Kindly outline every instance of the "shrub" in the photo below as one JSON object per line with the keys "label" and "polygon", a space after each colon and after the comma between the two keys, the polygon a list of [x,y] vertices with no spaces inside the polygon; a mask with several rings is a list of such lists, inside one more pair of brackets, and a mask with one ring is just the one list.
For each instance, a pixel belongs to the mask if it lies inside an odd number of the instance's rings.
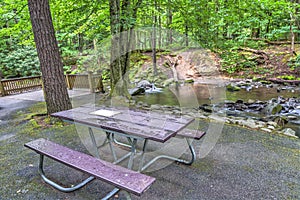
{"label": "shrub", "polygon": [[28,46],[24,46],[26,47],[16,48],[15,50],[8,52],[9,51],[4,51],[0,52],[0,69],[2,72],[4,77],[8,78],[13,77],[20,77],[29,76],[40,75],[39,61],[37,55],[35,48]]}

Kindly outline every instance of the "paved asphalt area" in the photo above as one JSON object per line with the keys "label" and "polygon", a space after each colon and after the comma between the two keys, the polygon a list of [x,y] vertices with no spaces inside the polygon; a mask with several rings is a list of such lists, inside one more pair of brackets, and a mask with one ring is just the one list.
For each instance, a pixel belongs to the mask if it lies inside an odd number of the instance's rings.
{"label": "paved asphalt area", "polygon": [[[167,163],[164,168],[154,168],[145,173],[156,178],[156,182],[140,197],[132,195],[132,199],[154,200],[159,199],[205,199],[209,200],[220,199],[236,200],[243,199],[300,199],[300,140],[280,135],[264,133],[253,130],[232,126],[225,125],[222,130],[222,134],[215,144],[209,140],[195,141],[197,155],[201,155],[198,149],[203,149],[204,142],[211,150],[205,157],[200,156],[193,165],[189,166],[173,163]],[[59,129],[46,129],[37,134],[23,136],[18,133],[23,125],[19,124],[14,126],[12,114],[25,110],[43,99],[42,91],[35,91],[30,93],[0,97],[0,177],[1,183],[0,200],[19,199],[38,200],[43,199],[47,200],[68,199],[80,200],[91,199],[100,199],[111,190],[111,186],[96,180],[77,191],[70,193],[59,192],[43,182],[37,173],[38,157],[35,153],[23,147],[24,143],[39,137],[45,137],[49,139],[78,150],[86,151],[85,145],[76,127],[72,126]],[[65,181],[70,184],[83,179],[87,175],[50,161],[45,170],[53,179]],[[88,95],[87,91],[70,91],[71,98]],[[209,122],[200,122],[203,130],[207,129]],[[123,199],[125,194],[121,193],[113,199]]]}

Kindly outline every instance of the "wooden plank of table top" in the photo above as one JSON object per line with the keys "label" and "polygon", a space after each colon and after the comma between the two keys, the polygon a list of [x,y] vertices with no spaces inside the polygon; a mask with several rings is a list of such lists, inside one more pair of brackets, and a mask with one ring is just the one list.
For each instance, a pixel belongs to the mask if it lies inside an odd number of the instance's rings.
{"label": "wooden plank of table top", "polygon": [[[181,130],[194,120],[191,118],[174,117],[167,115],[151,112],[146,113],[141,111],[118,108],[98,107],[92,107],[86,106],[84,107],[80,107],[69,110],[56,113],[52,114],[52,116],[61,118],[67,120],[100,128],[112,131],[128,134],[161,142],[165,142],[171,137],[175,136],[176,133]],[[103,109],[117,111],[121,112],[111,117],[106,117],[98,115],[90,114],[92,111]]]}
{"label": "wooden plank of table top", "polygon": [[155,128],[150,127],[146,125],[137,124],[124,121],[117,120],[110,118],[90,115],[85,113],[73,112],[71,110],[67,111],[64,111],[57,113],[52,114],[53,117],[58,117],[62,119],[86,125],[93,127],[104,129],[109,131],[113,131],[121,133],[128,134],[139,137],[149,139],[160,142],[165,142],[176,134],[174,131]]}

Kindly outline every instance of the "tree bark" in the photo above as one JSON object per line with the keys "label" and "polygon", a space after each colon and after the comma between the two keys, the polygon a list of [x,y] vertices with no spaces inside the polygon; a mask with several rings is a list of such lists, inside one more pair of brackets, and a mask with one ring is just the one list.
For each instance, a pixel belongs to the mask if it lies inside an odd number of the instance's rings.
{"label": "tree bark", "polygon": [[167,21],[167,26],[168,30],[167,35],[167,45],[171,45],[173,42],[173,34],[171,26],[173,22],[173,16],[171,2],[172,1],[168,0]]}
{"label": "tree bark", "polygon": [[63,64],[61,59],[53,25],[51,15],[50,8],[48,0],[28,0],[28,4],[32,26],[32,28],[34,35],[34,39],[39,59],[43,82],[44,96],[46,102],[48,115],[49,114],[60,111],[69,109],[72,107],[67,90],[67,87],[64,75],[63,68]]}
{"label": "tree bark", "polygon": [[293,26],[295,22],[295,20],[292,13],[290,13],[291,20],[290,23],[290,27],[291,41],[291,51],[295,54],[296,54],[295,51],[295,36],[293,28]]}
{"label": "tree bark", "polygon": [[157,8],[157,4],[156,0],[154,0],[154,4],[155,10],[152,14],[153,16],[153,21],[152,38],[152,54],[153,70],[153,75],[157,76],[157,66],[156,49],[156,36],[157,32],[156,28],[157,24],[157,17],[156,12],[155,14]]}
{"label": "tree bark", "polygon": [[[132,46],[134,38],[133,30],[135,23],[137,14],[137,10],[142,2],[142,0],[138,0],[135,5],[131,5],[131,0],[122,0],[124,1],[116,0],[110,0],[110,22],[112,38],[111,41],[111,62],[110,66],[111,78],[111,95],[113,94],[118,96],[122,96],[129,97],[129,93],[127,88],[128,84],[128,74],[126,73],[129,69],[130,63],[130,55],[132,50]],[[133,21],[129,19],[134,19]]]}

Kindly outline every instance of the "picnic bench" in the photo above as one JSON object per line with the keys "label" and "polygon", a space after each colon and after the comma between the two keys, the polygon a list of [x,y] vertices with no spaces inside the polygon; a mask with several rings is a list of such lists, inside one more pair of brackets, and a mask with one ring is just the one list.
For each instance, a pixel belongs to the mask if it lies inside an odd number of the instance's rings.
{"label": "picnic bench", "polygon": [[[108,199],[117,193],[121,190],[127,191],[126,195],[130,198],[129,193],[140,196],[144,192],[150,187],[155,180],[155,178],[131,170],[99,159],[83,153],[73,150],[50,141],[42,138],[26,143],[24,146],[40,154],[39,171],[41,176],[44,181],[52,186],[57,189],[64,192],[71,192],[78,189],[82,187],[96,178],[100,180],[116,187],[116,188],[106,195],[103,199]],[[43,168],[44,156],[48,157],[54,160],[64,164],[70,167],[81,171],[90,175],[91,176],[75,186],[68,188],[63,187],[48,178],[45,174]]]}
{"label": "picnic bench", "polygon": [[[140,195],[149,188],[156,179],[140,173],[146,169],[158,159],[167,159],[188,165],[192,164],[196,157],[195,151],[193,145],[193,140],[200,140],[206,133],[198,130],[185,129],[195,120],[193,118],[177,115],[173,115],[141,110],[118,107],[97,106],[88,104],[72,109],[51,114],[51,116],[82,126],[86,126],[92,143],[95,157],[76,151],[44,139],[39,139],[25,144],[25,146],[37,152],[40,156],[39,172],[43,180],[60,191],[69,192],[73,191],[82,187],[96,178],[116,187],[102,199],[108,199],[121,190],[126,191],[126,195],[130,197],[130,194]],[[87,179],[72,187],[67,188],[63,187],[46,177],[43,168],[44,156],[45,156],[90,175]],[[173,137],[178,137],[186,140],[191,154],[191,160],[178,158],[181,156],[171,156],[164,153],[155,156],[151,159],[145,159],[149,141],[164,143]],[[98,150],[106,145],[108,143],[113,159],[112,163],[102,160]],[[97,129],[102,131],[107,135],[101,145],[97,143],[93,129]],[[114,148],[119,145],[123,145],[131,149],[125,155],[117,156]],[[135,158],[139,159],[138,172],[132,170]],[[116,165],[128,159],[127,169]],[[137,144],[138,140],[143,142],[141,149],[137,149]],[[128,143],[122,143],[117,140],[122,140],[127,139]],[[183,146],[182,153],[185,151],[185,146]]]}
{"label": "picnic bench", "polygon": [[[193,163],[196,157],[192,143],[194,139],[201,139],[206,133],[198,130],[185,130],[185,128],[195,120],[193,118],[177,115],[166,114],[155,112],[130,108],[118,107],[96,106],[91,104],[87,104],[76,108],[51,114],[51,116],[56,117],[69,122],[81,125],[87,126],[92,143],[94,147],[94,152],[97,157],[100,158],[99,149],[105,144],[97,145],[93,130],[94,129],[98,129],[104,131],[106,134],[106,140],[111,150],[114,160],[114,164],[117,164],[129,158],[128,164],[128,168],[132,168],[134,158],[136,154],[137,139],[143,141],[142,149],[139,153],[141,156],[140,166],[138,171],[143,171],[151,165],[157,160],[162,158],[189,165]],[[159,155],[144,165],[143,163],[149,140],[150,141],[164,143],[173,137],[178,137],[186,139],[191,155],[191,159],[189,160],[182,159],[166,155]],[[114,148],[114,143],[120,144],[130,148],[132,151],[118,159],[117,157]],[[129,144],[119,142],[113,137],[116,135],[127,138]]]}

